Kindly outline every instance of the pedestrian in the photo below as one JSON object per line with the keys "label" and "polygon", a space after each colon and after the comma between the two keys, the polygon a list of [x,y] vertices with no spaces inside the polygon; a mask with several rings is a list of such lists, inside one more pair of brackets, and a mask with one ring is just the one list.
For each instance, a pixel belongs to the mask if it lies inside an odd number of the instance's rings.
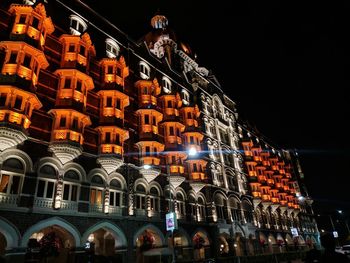
{"label": "pedestrian", "polygon": [[321,240],[321,244],[324,248],[324,252],[322,256],[321,257],[321,263],[350,263],[350,261],[346,255],[340,253],[335,251],[336,244],[335,239],[330,233],[329,233],[322,235],[320,239]]}

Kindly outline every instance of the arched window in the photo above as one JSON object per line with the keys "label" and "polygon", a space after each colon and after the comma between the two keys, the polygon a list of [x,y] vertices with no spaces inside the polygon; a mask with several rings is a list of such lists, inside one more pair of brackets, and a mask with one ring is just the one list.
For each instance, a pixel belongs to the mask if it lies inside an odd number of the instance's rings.
{"label": "arched window", "polygon": [[191,194],[190,196],[189,194],[188,201],[190,208],[191,214],[194,219],[196,219],[197,215],[196,202],[195,197]]}
{"label": "arched window", "polygon": [[142,61],[141,60],[139,64],[140,70],[140,77],[143,79],[149,79],[150,77],[150,67],[146,62]]}
{"label": "arched window", "polygon": [[165,93],[171,93],[172,88],[172,84],[170,80],[166,77],[163,76],[162,81],[162,86]]}
{"label": "arched window", "polygon": [[232,218],[235,221],[240,221],[242,219],[241,214],[241,210],[240,212],[238,200],[234,199],[236,198],[231,197],[229,200],[229,208],[231,212]]}
{"label": "arched window", "polygon": [[136,201],[136,209],[143,210],[145,210],[146,206],[146,190],[144,186],[145,185],[139,184],[136,187],[136,191],[135,195]]}
{"label": "arched window", "polygon": [[110,190],[109,205],[112,207],[119,207],[123,206],[123,193],[122,186],[121,182],[117,179],[112,179],[110,182]]}
{"label": "arched window", "polygon": [[105,42],[106,42],[106,53],[107,57],[111,58],[115,58],[119,55],[120,49],[119,45],[113,39],[109,38],[107,38]]}
{"label": "arched window", "polygon": [[82,34],[87,29],[87,25],[85,21],[80,17],[76,15],[72,15],[68,18],[70,18],[70,31],[72,35],[78,35],[78,36]]}
{"label": "arched window", "polygon": [[104,181],[102,177],[98,175],[94,175],[91,180],[90,195],[90,203],[92,207],[93,211],[102,211],[103,202],[104,198]]}
{"label": "arched window", "polygon": [[178,212],[178,218],[184,218],[186,213],[185,208],[185,199],[182,193],[180,192],[179,191],[176,195],[177,204]]}
{"label": "arched window", "polygon": [[182,95],[182,100],[184,105],[188,105],[190,101],[190,97],[188,91],[184,89],[183,89],[181,93]]}
{"label": "arched window", "polygon": [[80,189],[79,174],[74,170],[68,170],[64,175],[63,194],[63,200],[66,201],[70,201],[74,202],[78,201],[78,193]]}
{"label": "arched window", "polygon": [[158,189],[155,187],[151,187],[150,192],[151,209],[151,210],[155,212],[159,212],[160,209],[159,208],[160,206],[159,193]]}
{"label": "arched window", "polygon": [[39,177],[36,189],[36,194],[37,200],[44,199],[48,199],[51,201],[53,200],[54,192],[55,187],[57,182],[57,172],[55,168],[51,165],[46,164],[48,165],[43,165],[39,170]]}
{"label": "arched window", "polygon": [[206,217],[205,200],[204,201],[203,197],[199,196],[197,202],[199,215],[198,217],[199,221],[204,221]]}
{"label": "arched window", "polygon": [[225,202],[224,198],[221,194],[217,194],[215,197],[215,204],[216,208],[217,218],[223,220],[225,219],[224,212],[224,208]]}
{"label": "arched window", "polygon": [[241,208],[243,212],[244,216],[246,222],[248,222],[252,223],[253,221],[253,209],[250,203],[245,200],[243,200],[241,204]]}
{"label": "arched window", "polygon": [[0,196],[1,194],[2,193],[7,194],[18,195],[21,191],[22,186],[23,182],[23,178],[25,173],[23,163],[19,160],[15,158],[9,158],[3,163],[2,167],[2,171],[0,174]]}

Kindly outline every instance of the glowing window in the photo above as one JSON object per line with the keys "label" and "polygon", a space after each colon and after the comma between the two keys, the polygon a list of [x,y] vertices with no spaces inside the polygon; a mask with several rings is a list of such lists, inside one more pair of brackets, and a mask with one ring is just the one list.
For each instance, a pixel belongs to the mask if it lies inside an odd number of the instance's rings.
{"label": "glowing window", "polygon": [[107,38],[105,42],[106,42],[106,53],[107,57],[112,58],[114,58],[118,56],[120,51],[120,48],[118,44],[113,40],[109,38]]}
{"label": "glowing window", "polygon": [[172,85],[171,81],[168,78],[164,77],[162,79],[162,86],[165,93],[171,93],[171,89]]}
{"label": "glowing window", "polygon": [[185,90],[183,88],[182,93],[182,100],[185,105],[188,105],[189,103],[189,93]]}
{"label": "glowing window", "polygon": [[150,77],[150,68],[148,64],[143,61],[142,60],[139,64],[140,68],[140,77],[143,79],[149,79]]}
{"label": "glowing window", "polygon": [[76,15],[72,15],[68,18],[70,18],[70,30],[72,35],[80,35],[87,29],[87,25],[85,21],[80,17]]}

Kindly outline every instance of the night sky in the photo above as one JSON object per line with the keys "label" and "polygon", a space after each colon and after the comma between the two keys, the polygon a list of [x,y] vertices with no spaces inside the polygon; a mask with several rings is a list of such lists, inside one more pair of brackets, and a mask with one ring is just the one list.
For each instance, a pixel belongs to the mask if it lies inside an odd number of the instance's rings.
{"label": "night sky", "polygon": [[337,208],[344,209],[349,208],[350,198],[348,181],[350,176],[348,167],[350,157],[349,128],[347,128],[349,117],[349,96],[344,94],[349,85],[349,66],[350,2],[330,1],[326,4],[315,1],[236,1],[218,0],[214,1],[164,0],[132,1],[116,2],[119,8],[106,8],[107,1],[84,0],[91,3],[96,11],[103,15],[135,40],[139,39],[150,30],[150,19],[158,9],[169,18],[169,26],[176,32],[179,39],[187,42],[198,57],[199,64],[213,71],[221,84],[223,89],[238,104],[238,111],[242,119],[247,120],[271,141],[283,148],[298,149],[309,193],[315,200],[316,206],[324,209]]}

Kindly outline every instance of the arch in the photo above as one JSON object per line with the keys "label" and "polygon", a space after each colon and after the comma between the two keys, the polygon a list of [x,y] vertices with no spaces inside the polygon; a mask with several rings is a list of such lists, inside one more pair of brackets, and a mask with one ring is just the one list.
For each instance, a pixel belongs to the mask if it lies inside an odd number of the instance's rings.
{"label": "arch", "polygon": [[240,202],[239,198],[238,198],[234,195],[230,195],[228,199],[228,204],[230,208],[239,209],[240,207]]}
{"label": "arch", "polygon": [[156,243],[157,241],[161,244],[157,244],[155,245],[162,246],[165,244],[165,239],[163,233],[157,227],[152,224],[147,224],[139,229],[134,235],[133,240],[133,245],[136,246],[137,246],[137,240],[142,234],[145,230],[149,230],[159,236],[159,240],[156,239]]}
{"label": "arch", "polygon": [[195,232],[193,234],[191,239],[194,244],[194,240],[196,236],[197,235],[198,235],[203,238],[205,242],[204,241],[204,245],[208,246],[209,245],[212,243],[210,238],[207,232],[207,231],[202,228],[197,228]]}
{"label": "arch", "polygon": [[14,158],[20,161],[24,166],[24,170],[25,172],[29,172],[33,171],[33,164],[31,159],[29,155],[26,153],[18,149],[7,149],[1,153],[0,156],[0,168],[7,159]]}
{"label": "arch", "polygon": [[[183,247],[187,247],[192,245],[192,240],[188,234],[182,227],[177,227],[179,228],[174,231],[174,237],[180,237],[178,236],[185,238],[182,241],[181,245],[176,245],[176,243],[174,244],[177,246]],[[170,232],[167,232],[166,236],[167,240],[171,236]],[[168,245],[170,246],[169,243]],[[174,241],[176,242],[176,240]]]}
{"label": "arch", "polygon": [[20,234],[18,230],[13,224],[9,222],[5,219],[0,217],[0,233],[5,237],[6,241],[6,249],[9,249],[18,247],[19,242],[20,238]]}
{"label": "arch", "polygon": [[268,241],[265,234],[261,232],[260,231],[259,236],[260,243],[267,244],[267,240]]}
{"label": "arch", "polygon": [[36,166],[36,170],[39,171],[41,167],[47,164],[50,165],[54,166],[56,170],[61,170],[63,169],[63,165],[61,164],[59,160],[52,157],[46,157],[42,158],[37,162],[35,166]]}
{"label": "arch", "polygon": [[219,190],[215,191],[213,195],[214,197],[214,203],[217,205],[225,205],[225,201],[227,201],[227,197],[226,194]]}
{"label": "arch", "polygon": [[106,53],[107,57],[111,58],[115,58],[119,55],[120,49],[119,45],[117,43],[114,39],[108,38],[105,40],[106,46]]}
{"label": "arch", "polygon": [[110,183],[113,179],[117,179],[121,184],[121,189],[124,190],[127,188],[127,184],[125,179],[124,176],[119,173],[115,172],[111,173],[108,177],[107,182],[109,186],[110,184]]}
{"label": "arch", "polygon": [[198,192],[200,193],[197,193],[197,201],[201,198],[203,200],[204,204],[206,204],[206,200],[205,196],[202,192]]}
{"label": "arch", "polygon": [[141,184],[142,185],[143,185],[146,190],[146,194],[149,190],[149,186],[147,182],[144,178],[139,178],[135,181],[134,186],[134,191],[136,191],[137,185]]}
{"label": "arch", "polygon": [[152,181],[149,185],[149,192],[152,187],[153,187],[157,188],[159,195],[159,196],[163,196],[163,193],[162,188],[158,182],[154,181]]}
{"label": "arch", "polygon": [[291,236],[289,235],[291,234],[286,234],[286,238],[285,239],[288,245],[289,244],[293,244],[293,240]]}
{"label": "arch", "polygon": [[47,227],[53,226],[56,225],[63,228],[65,230],[73,236],[76,248],[77,247],[79,247],[81,243],[79,231],[71,224],[65,220],[61,218],[57,217],[53,217],[41,221],[32,226],[27,229],[23,236],[21,240],[21,247],[26,247],[29,240],[33,233],[37,232]]}
{"label": "arch", "polygon": [[[87,25],[85,21],[79,16],[73,14],[69,16],[70,22],[70,24],[71,34],[76,35],[80,35],[87,29]],[[75,27],[73,27],[73,21],[76,21],[76,23]],[[82,27],[82,30],[78,30],[80,29],[79,25],[83,26]]]}
{"label": "arch", "polygon": [[176,194],[180,193],[183,197],[185,202],[186,199],[187,201],[187,195],[183,188],[179,187],[177,187],[176,190]]}
{"label": "arch", "polygon": [[86,182],[86,180],[87,182],[86,173],[83,167],[80,165],[76,163],[70,162],[72,163],[66,163],[63,167],[63,168],[65,171],[72,170],[76,171],[79,175],[82,182]]}
{"label": "arch", "polygon": [[110,222],[106,221],[98,223],[97,223],[86,230],[82,236],[81,243],[81,245],[84,245],[90,234],[91,234],[100,229],[106,229],[114,233],[115,235],[114,237],[116,241],[120,241],[120,243],[118,242],[116,246],[117,247],[127,247],[127,240],[125,235],[123,231],[116,225]]}
{"label": "arch", "polygon": [[93,169],[88,173],[87,178],[88,182],[91,182],[91,178],[92,179],[94,175],[98,175],[102,177],[105,183],[106,183],[108,178],[108,174],[106,173],[104,169],[100,168],[95,168]]}

